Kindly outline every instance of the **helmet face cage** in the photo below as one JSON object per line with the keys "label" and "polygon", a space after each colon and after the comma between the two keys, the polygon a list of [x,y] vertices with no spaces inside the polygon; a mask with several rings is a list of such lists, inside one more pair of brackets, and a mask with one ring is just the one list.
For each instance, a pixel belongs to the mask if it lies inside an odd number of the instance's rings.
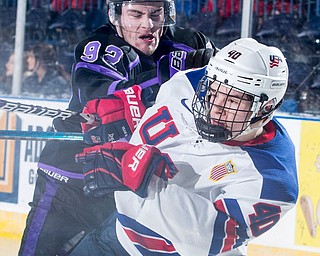
{"label": "helmet face cage", "polygon": [[163,3],[163,6],[164,16],[160,23],[157,25],[164,26],[170,26],[175,24],[176,16],[176,12],[175,7],[174,0],[169,0],[155,1],[151,0],[147,1],[138,0],[132,1],[125,1],[109,0],[111,1],[107,1],[108,8],[109,14],[108,12],[110,22],[114,25],[117,26],[121,26],[121,21],[122,7],[128,5],[137,3],[135,4],[153,3],[151,2],[159,3]]}
{"label": "helmet face cage", "polygon": [[[198,131],[202,137],[214,142],[220,142],[236,138],[240,135],[247,134],[264,126],[272,117],[276,109],[280,106],[287,87],[288,79],[288,67],[285,59],[281,51],[277,48],[264,45],[251,38],[242,38],[232,42],[228,45],[222,48],[215,56],[211,58],[206,68],[206,74],[199,84],[193,100],[193,113]],[[251,100],[250,104],[247,100]]]}
{"label": "helmet face cage", "polygon": [[233,139],[241,134],[248,129],[254,116],[254,114],[261,104],[260,97],[235,88],[234,86],[229,86],[223,82],[215,80],[205,75],[199,82],[192,104],[192,109],[198,133],[205,139],[209,140],[211,142],[222,142]]}

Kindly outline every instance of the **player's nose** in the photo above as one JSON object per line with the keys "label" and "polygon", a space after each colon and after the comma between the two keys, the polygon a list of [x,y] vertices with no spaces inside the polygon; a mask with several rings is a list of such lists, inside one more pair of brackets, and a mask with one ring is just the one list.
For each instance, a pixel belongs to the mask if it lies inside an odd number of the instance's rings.
{"label": "player's nose", "polygon": [[145,29],[151,30],[154,26],[154,22],[151,18],[146,15],[142,18],[141,23],[141,27]]}

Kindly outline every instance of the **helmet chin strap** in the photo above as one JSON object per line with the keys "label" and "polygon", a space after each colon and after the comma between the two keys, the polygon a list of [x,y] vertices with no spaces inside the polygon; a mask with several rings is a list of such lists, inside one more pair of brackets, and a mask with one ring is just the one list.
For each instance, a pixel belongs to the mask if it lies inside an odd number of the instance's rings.
{"label": "helmet chin strap", "polygon": [[212,125],[206,122],[201,118],[197,118],[195,121],[199,130],[199,132],[204,139],[206,139],[211,142],[220,142],[227,141],[231,136],[231,132],[227,129],[225,127],[216,125]]}

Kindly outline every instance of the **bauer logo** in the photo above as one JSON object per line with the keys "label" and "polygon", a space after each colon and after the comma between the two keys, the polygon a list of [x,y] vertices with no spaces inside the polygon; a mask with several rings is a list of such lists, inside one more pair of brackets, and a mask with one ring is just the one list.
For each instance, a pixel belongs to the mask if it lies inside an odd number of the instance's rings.
{"label": "bauer logo", "polygon": [[[18,192],[19,168],[20,160],[20,141],[14,140],[0,140],[0,146],[1,150],[0,159],[0,201],[3,202],[17,203],[18,199]],[[21,120],[18,116],[13,113],[6,112],[2,112],[0,115],[0,130],[21,130]]]}
{"label": "bauer logo", "polygon": [[286,86],[286,82],[284,81],[273,81],[271,84],[271,88],[281,88]]}

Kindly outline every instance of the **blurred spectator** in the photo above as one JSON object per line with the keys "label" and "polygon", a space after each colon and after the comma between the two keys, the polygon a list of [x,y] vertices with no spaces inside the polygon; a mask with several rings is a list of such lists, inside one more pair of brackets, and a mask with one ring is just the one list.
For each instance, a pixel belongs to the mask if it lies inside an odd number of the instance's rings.
{"label": "blurred spectator", "polygon": [[56,12],[60,13],[67,9],[76,9],[81,10],[92,11],[93,9],[97,9],[98,5],[98,0],[52,0],[51,5],[51,10]]}
{"label": "blurred spectator", "polygon": [[12,82],[14,67],[14,55],[12,52],[9,57],[7,63],[5,64],[5,68],[6,68],[4,73],[1,77],[1,81],[0,94],[10,94],[12,89]]}
{"label": "blurred spectator", "polygon": [[[201,6],[203,12],[207,11],[208,12],[215,10],[217,8],[220,17],[227,18],[235,14],[240,13],[242,6],[242,0],[210,0],[206,1],[192,1],[192,7],[193,13],[196,9],[198,13],[200,10],[195,8]],[[253,9],[257,16],[260,16],[274,14],[284,13],[288,14],[295,11],[298,11],[299,7],[299,1],[293,0],[279,0],[273,1],[259,0],[254,1],[254,5]],[[185,7],[190,9],[189,5],[187,1],[177,1],[180,2],[184,2]],[[181,6],[184,4],[179,4]]]}
{"label": "blurred spectator", "polygon": [[27,52],[27,66],[28,70],[32,72],[32,75],[25,80],[23,88],[23,95],[32,96],[42,97],[61,98],[70,98],[70,76],[64,69],[57,61],[55,49],[52,45],[46,44],[39,44],[30,48]]}
{"label": "blurred spectator", "polygon": [[193,16],[191,15],[197,14],[202,11],[203,8],[206,8],[206,1],[202,0],[185,1],[183,0],[176,0],[175,3],[177,11],[177,13],[178,13],[182,14],[188,18],[190,18]]}
{"label": "blurred spectator", "polygon": [[[14,70],[14,66],[15,56],[14,52],[11,52],[5,65],[5,71],[2,75],[0,79],[0,94],[2,94],[6,95],[11,94],[12,90],[12,83]],[[26,70],[25,71],[26,64],[24,60],[23,66],[24,64],[23,69],[25,70],[23,73],[22,83],[24,83],[24,81],[30,74],[31,73]]]}

